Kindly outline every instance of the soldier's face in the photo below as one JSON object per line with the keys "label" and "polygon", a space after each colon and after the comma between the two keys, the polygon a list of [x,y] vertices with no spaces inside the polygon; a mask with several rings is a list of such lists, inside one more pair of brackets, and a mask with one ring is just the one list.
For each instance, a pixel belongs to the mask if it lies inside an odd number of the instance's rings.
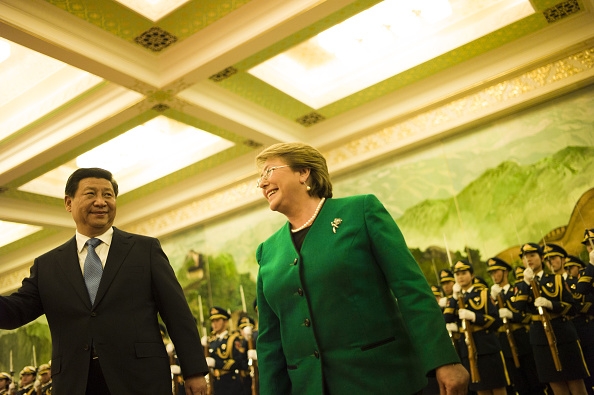
{"label": "soldier's face", "polygon": [[40,374],[40,381],[43,385],[44,384],[48,383],[50,379],[50,375],[47,371]]}
{"label": "soldier's face", "polygon": [[556,273],[561,270],[563,265],[562,258],[559,256],[551,256],[546,259],[548,263],[551,270],[555,273]]}
{"label": "soldier's face", "polygon": [[526,264],[529,267],[533,269],[534,273],[539,273],[542,269],[542,262],[541,258],[539,254],[535,252],[528,252],[524,254],[524,260]]}
{"label": "soldier's face", "polygon": [[20,378],[21,384],[21,386],[24,386],[34,382],[35,376],[27,373],[28,374],[22,374]]}
{"label": "soldier's face", "polygon": [[455,283],[453,281],[450,281],[442,283],[442,288],[445,295],[451,295],[453,292],[453,287]]}
{"label": "soldier's face", "polygon": [[455,273],[456,282],[459,284],[462,289],[466,289],[470,287],[472,285],[472,281],[473,277],[469,270],[464,270]]}
{"label": "soldier's face", "polygon": [[490,272],[491,278],[492,278],[494,283],[497,284],[501,284],[503,281],[504,277],[503,272],[504,274],[503,270],[495,270]]}

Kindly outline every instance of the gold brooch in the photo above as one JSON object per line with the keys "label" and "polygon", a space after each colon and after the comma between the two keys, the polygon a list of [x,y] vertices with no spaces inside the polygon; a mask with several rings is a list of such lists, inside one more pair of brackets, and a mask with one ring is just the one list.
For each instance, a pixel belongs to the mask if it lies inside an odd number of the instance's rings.
{"label": "gold brooch", "polygon": [[333,233],[337,233],[336,232],[339,226],[342,222],[342,219],[340,218],[335,218],[331,223],[333,229]]}

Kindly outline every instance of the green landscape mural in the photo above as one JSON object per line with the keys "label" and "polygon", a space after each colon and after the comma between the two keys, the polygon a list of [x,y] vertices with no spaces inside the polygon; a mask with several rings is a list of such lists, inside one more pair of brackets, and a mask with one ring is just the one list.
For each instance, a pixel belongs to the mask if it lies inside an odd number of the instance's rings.
{"label": "green landscape mural", "polygon": [[[435,271],[448,266],[448,261],[470,256],[478,275],[490,282],[482,263],[486,258],[506,252],[502,258],[513,264],[516,257],[509,248],[528,241],[539,241],[546,234],[568,224],[578,200],[594,186],[594,88],[587,87],[580,90],[497,120],[415,151],[392,157],[333,179],[335,197],[372,193],[378,196],[398,223],[413,254],[421,266],[429,282],[436,283]],[[208,318],[208,308],[213,304],[227,308],[236,314],[245,308],[251,316],[255,315],[252,306],[258,269],[255,257],[256,247],[285,222],[284,216],[269,210],[263,198],[260,205],[162,240],[162,244],[176,272],[199,324],[204,328],[209,327],[200,317]],[[15,356],[15,366],[21,367],[32,362],[31,345],[35,345],[38,363],[48,361],[51,350],[46,321],[42,318],[18,331],[0,331],[0,348],[26,350]],[[594,218],[586,217],[583,221],[594,228]],[[8,370],[7,361],[0,361],[0,370]]]}

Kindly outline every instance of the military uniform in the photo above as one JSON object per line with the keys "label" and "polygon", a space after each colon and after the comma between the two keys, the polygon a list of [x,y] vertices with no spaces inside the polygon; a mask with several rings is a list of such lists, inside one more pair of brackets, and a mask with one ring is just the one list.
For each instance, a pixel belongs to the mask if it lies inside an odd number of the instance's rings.
{"label": "military uniform", "polygon": [[[515,302],[515,294],[516,288],[509,283],[502,287],[499,294],[501,298],[501,306],[496,299],[497,307],[508,309],[512,314],[512,318],[502,318],[503,325],[498,328],[498,336],[505,359],[507,369],[511,377],[513,391],[519,395],[545,395],[545,385],[539,382],[534,359],[529,340],[529,327],[531,320],[531,316],[519,310],[514,306]],[[508,263],[496,257],[487,260],[487,272],[492,272],[496,270],[503,270],[508,272],[512,272],[517,276],[523,277],[523,269],[514,271]],[[514,343],[519,366],[516,366],[507,331],[509,329]]]}
{"label": "military uniform", "polygon": [[[457,306],[456,304],[451,304],[449,299],[450,299],[452,295],[451,290],[448,294],[443,287],[443,283],[455,283],[455,279],[453,274],[451,270],[442,269],[439,274],[441,286],[444,291],[444,296],[441,300],[444,302],[440,302],[440,306],[444,315],[449,314],[447,315],[455,314]],[[450,337],[459,357],[461,355],[461,351],[459,350],[460,344],[459,340],[461,337],[461,333],[458,331],[454,332],[452,331],[448,331]]]}
{"label": "military uniform", "polygon": [[[457,322],[459,327],[463,327],[458,315],[461,308],[474,312],[474,321],[467,320],[469,325],[466,330],[473,337],[476,348],[478,371],[480,375],[480,382],[470,382],[469,389],[473,391],[479,391],[503,388],[511,384],[507,372],[501,347],[497,335],[497,329],[502,323],[499,317],[497,308],[490,298],[487,287],[478,286],[474,284],[462,293],[463,306],[453,297],[448,300],[448,311],[454,310],[454,313],[443,313],[447,323]],[[468,348],[465,339],[465,335],[458,340],[462,362],[469,372],[471,372]],[[454,266],[454,273],[469,271],[472,275],[473,269],[467,260],[460,260]]]}
{"label": "military uniform", "polygon": [[[240,395],[245,393],[245,388],[244,381],[250,379],[248,362],[247,357],[247,344],[238,331],[229,332],[227,329],[220,333],[211,335],[208,340],[209,344],[209,356],[214,359],[214,366],[212,370],[213,389],[215,395]],[[225,310],[219,307],[212,307],[210,320],[221,318],[227,320],[231,317]]]}
{"label": "military uniform", "polygon": [[[517,309],[531,315],[532,319],[530,330],[530,340],[540,381],[544,383],[555,382],[565,382],[575,380],[580,380],[588,376],[588,371],[586,367],[580,346],[576,329],[570,318],[574,314],[573,301],[573,296],[562,275],[547,274],[542,271],[535,273],[534,281],[537,286],[541,296],[549,300],[552,305],[552,309],[540,308],[549,315],[551,327],[555,335],[559,358],[562,366],[562,371],[557,371],[543,324],[543,318],[535,304],[532,286],[523,281],[516,283],[517,288],[516,301],[515,305]],[[544,254],[541,247],[535,243],[527,243],[521,246],[521,258],[527,253],[537,253],[542,258]]]}

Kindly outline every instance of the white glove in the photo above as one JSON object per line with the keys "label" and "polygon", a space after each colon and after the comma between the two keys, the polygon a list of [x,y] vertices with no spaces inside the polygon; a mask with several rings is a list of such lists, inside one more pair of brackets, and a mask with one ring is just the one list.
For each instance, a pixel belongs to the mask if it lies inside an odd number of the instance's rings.
{"label": "white glove", "polygon": [[493,299],[493,300],[497,300],[498,295],[502,292],[502,287],[497,284],[494,284],[491,288],[490,294]]}
{"label": "white glove", "polygon": [[12,382],[11,382],[8,387],[9,393],[14,393],[14,392],[16,388],[14,383]]}
{"label": "white glove", "polygon": [[166,348],[167,353],[170,357],[171,356],[174,354],[175,348],[173,344],[174,343],[167,343]]}
{"label": "white glove", "polygon": [[594,265],[594,249],[590,252],[589,257],[589,263],[593,265]]}
{"label": "white glove", "polygon": [[242,330],[244,334],[247,338],[251,338],[252,333],[253,333],[251,325],[246,325]]}
{"label": "white glove", "polygon": [[36,390],[40,388],[41,386],[41,382],[39,380],[35,380],[34,384],[33,385],[33,386]]}
{"label": "white glove", "polygon": [[255,350],[247,350],[247,355],[248,359],[250,359],[254,361],[257,361],[257,351]]}
{"label": "white glove", "polygon": [[504,318],[511,319],[513,318],[513,313],[507,308],[500,308],[499,310],[499,314],[500,318]]}
{"label": "white glove", "polygon": [[467,309],[460,309],[458,312],[459,318],[463,320],[469,320],[473,323],[476,319],[476,315],[474,312]]}
{"label": "white glove", "polygon": [[447,297],[443,297],[441,298],[440,298],[438,303],[441,308],[445,308],[447,305]]}
{"label": "white glove", "polygon": [[206,357],[206,361],[209,368],[214,368],[215,366],[215,362],[216,362],[214,358],[210,357]]}
{"label": "white glove", "polygon": [[552,310],[553,306],[551,301],[546,298],[542,297],[539,297],[535,299],[534,304],[537,307],[544,307],[550,310]]}
{"label": "white glove", "polygon": [[171,373],[173,375],[180,375],[181,373],[181,369],[179,365],[170,365]]}
{"label": "white glove", "polygon": [[208,347],[209,343],[208,340],[208,336],[203,336],[201,339],[201,343],[203,347]]}
{"label": "white glove", "polygon": [[453,286],[453,293],[452,297],[457,300],[458,300],[461,292],[461,286],[457,283],[456,282]]}
{"label": "white glove", "polygon": [[446,323],[446,328],[449,332],[454,333],[460,332],[457,324],[455,323]]}
{"label": "white glove", "polygon": [[532,268],[528,267],[524,270],[523,275],[524,273],[524,282],[529,285],[531,285],[532,280],[535,278],[534,272],[533,272]]}

